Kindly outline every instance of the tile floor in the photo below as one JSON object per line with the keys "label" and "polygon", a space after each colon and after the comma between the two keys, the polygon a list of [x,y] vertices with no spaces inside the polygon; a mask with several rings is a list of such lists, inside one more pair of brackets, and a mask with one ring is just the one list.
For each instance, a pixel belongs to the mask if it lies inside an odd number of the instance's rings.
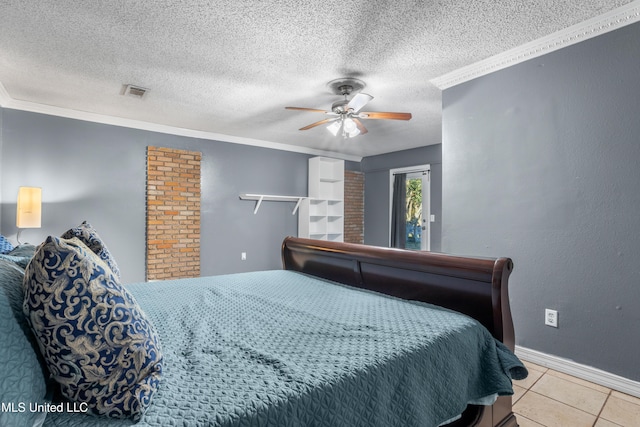
{"label": "tile floor", "polygon": [[640,398],[627,395],[529,362],[524,362],[530,372],[528,378],[521,381],[514,381],[513,410],[521,427],[640,427]]}

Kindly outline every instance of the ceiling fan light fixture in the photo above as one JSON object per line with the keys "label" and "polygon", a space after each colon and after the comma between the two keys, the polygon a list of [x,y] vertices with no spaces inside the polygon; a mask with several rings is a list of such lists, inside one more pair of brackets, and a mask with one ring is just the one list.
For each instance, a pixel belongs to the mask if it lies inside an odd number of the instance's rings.
{"label": "ceiling fan light fixture", "polygon": [[352,138],[362,133],[353,119],[349,117],[343,117],[339,120],[334,121],[326,128],[336,137],[339,133],[344,138]]}
{"label": "ceiling fan light fixture", "polygon": [[344,131],[350,135],[355,131],[358,131],[359,134],[358,128],[352,118],[348,117],[344,119]]}
{"label": "ceiling fan light fixture", "polygon": [[330,124],[327,128],[334,136],[337,136],[342,124],[341,121],[334,121],[334,122]]}

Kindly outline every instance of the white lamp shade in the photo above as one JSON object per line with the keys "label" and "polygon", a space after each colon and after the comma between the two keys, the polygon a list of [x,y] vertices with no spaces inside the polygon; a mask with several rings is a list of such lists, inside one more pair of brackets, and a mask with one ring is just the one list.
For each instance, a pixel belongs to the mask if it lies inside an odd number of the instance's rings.
{"label": "white lamp shade", "polygon": [[42,188],[37,187],[20,187],[18,195],[17,205],[16,226],[19,228],[41,228],[41,222]]}
{"label": "white lamp shade", "polygon": [[327,129],[335,136],[337,135],[339,130],[340,130],[342,124],[341,121],[335,121],[330,124],[332,125],[327,126]]}
{"label": "white lamp shade", "polygon": [[344,132],[351,138],[356,136],[360,134],[360,131],[357,126],[354,120],[350,118],[346,118],[344,121]]}
{"label": "white lamp shade", "polygon": [[357,127],[354,121],[350,118],[346,118],[344,121],[344,128],[345,132],[350,133],[351,133],[355,130],[357,130]]}

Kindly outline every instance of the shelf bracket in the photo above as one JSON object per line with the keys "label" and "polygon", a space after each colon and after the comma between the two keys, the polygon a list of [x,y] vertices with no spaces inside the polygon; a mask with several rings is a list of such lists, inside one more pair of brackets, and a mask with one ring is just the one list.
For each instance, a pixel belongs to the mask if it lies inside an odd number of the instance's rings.
{"label": "shelf bracket", "polygon": [[300,197],[297,202],[292,212],[292,215],[295,215],[297,212],[300,205],[304,198],[305,197]]}
{"label": "shelf bracket", "polygon": [[262,194],[257,201],[253,212],[255,216],[256,213],[257,215],[257,213],[264,198],[264,197]]}

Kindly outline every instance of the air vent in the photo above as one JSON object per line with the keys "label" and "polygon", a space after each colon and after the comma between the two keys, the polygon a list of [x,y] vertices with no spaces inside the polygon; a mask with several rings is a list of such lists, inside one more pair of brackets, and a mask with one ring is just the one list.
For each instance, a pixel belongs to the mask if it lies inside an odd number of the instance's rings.
{"label": "air vent", "polygon": [[142,99],[148,91],[148,89],[141,87],[129,84],[127,85],[123,85],[124,89],[122,94],[126,96],[129,96],[137,98]]}

